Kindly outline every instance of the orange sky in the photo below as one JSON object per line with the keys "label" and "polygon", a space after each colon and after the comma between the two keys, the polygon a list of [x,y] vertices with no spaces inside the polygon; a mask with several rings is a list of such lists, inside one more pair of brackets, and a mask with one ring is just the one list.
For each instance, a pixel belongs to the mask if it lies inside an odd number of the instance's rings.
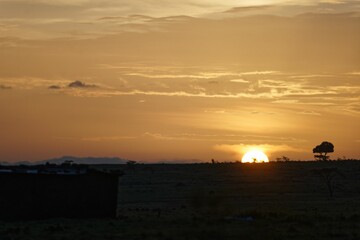
{"label": "orange sky", "polygon": [[0,0],[0,161],[40,160],[64,155],[87,156],[114,156],[146,162],[153,161],[209,161],[213,158],[219,161],[240,160],[243,153],[250,146],[261,147],[272,160],[284,155],[294,159],[312,159],[312,148],[326,140],[336,145],[332,158],[360,158],[360,1],[281,1],[189,0],[179,3],[169,0],[104,0],[55,0],[50,2],[42,0]]}

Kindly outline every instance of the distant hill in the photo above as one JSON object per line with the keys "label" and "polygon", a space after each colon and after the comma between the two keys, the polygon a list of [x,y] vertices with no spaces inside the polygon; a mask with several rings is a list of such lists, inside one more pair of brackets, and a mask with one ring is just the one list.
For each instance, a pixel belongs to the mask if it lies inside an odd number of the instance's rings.
{"label": "distant hill", "polygon": [[6,166],[9,165],[30,165],[34,164],[34,163],[27,161],[14,162],[0,161],[0,165]]}
{"label": "distant hill", "polygon": [[0,162],[1,165],[41,165],[46,163],[59,164],[60,164],[66,161],[72,161],[76,164],[90,164],[94,165],[99,164],[124,164],[128,161],[127,159],[123,159],[116,157],[81,157],[67,156],[63,156],[63,157],[44,160],[32,162],[25,161],[21,162],[9,163],[11,162]]}
{"label": "distant hill", "polygon": [[66,161],[72,161],[77,164],[125,164],[128,160],[123,159],[116,157],[111,157],[113,158],[107,157],[81,157],[67,156],[63,156],[63,157],[51,159],[46,160],[38,161],[34,164],[44,164],[47,162],[56,164],[60,164]]}

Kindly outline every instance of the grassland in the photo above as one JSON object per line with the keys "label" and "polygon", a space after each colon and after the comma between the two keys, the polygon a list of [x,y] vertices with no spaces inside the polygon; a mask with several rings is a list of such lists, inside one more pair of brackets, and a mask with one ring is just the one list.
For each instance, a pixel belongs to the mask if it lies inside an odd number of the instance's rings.
{"label": "grassland", "polygon": [[[334,161],[332,162],[295,162],[260,164],[242,164],[238,163],[216,164],[201,164],[175,165],[163,164],[153,165],[149,164],[96,166],[105,170],[120,170],[125,173],[120,179],[118,214],[119,219],[57,219],[34,221],[0,222],[0,239],[141,239],[162,239],[166,240],[177,239],[325,239],[360,239],[360,161]],[[333,176],[334,194],[331,198],[323,178],[313,169],[336,168],[340,174]]]}

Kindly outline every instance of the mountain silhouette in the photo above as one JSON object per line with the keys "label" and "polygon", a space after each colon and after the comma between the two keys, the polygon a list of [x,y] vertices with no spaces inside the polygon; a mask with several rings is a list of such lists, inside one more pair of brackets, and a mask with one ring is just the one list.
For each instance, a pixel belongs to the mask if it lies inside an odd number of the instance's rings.
{"label": "mountain silhouette", "polygon": [[127,159],[123,159],[116,157],[83,157],[67,156],[63,156],[59,158],[54,158],[50,159],[37,161],[33,162],[26,161],[18,162],[10,163],[12,162],[0,162],[0,165],[41,165],[47,163],[47,162],[53,164],[60,164],[65,162],[66,161],[71,161],[76,164],[124,164],[128,161]]}

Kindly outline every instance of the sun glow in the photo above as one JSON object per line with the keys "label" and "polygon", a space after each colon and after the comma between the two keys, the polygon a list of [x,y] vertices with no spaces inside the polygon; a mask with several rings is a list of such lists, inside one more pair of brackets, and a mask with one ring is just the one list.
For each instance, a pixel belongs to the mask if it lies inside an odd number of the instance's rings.
{"label": "sun glow", "polygon": [[241,162],[244,163],[258,163],[269,162],[269,160],[265,153],[260,150],[256,149],[246,152],[243,156]]}

